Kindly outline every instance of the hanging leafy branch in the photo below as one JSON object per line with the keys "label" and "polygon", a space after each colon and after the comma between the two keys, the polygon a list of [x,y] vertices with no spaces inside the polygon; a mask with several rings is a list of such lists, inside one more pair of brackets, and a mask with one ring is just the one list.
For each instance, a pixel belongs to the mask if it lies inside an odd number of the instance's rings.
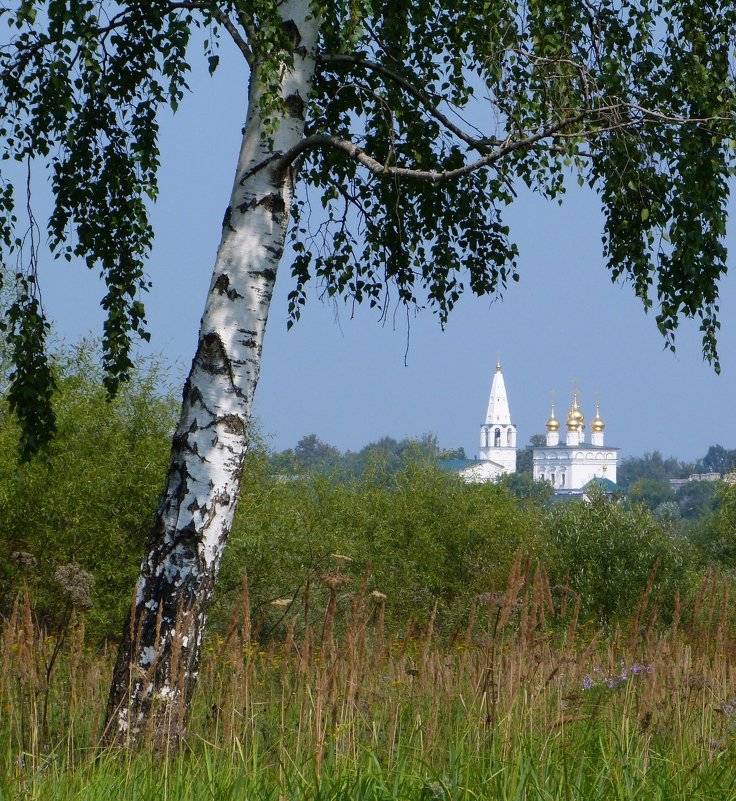
{"label": "hanging leafy branch", "polygon": [[[176,108],[184,96],[194,29],[206,30],[205,55],[210,73],[218,67],[218,42],[223,31],[240,51],[259,87],[263,137],[269,141],[282,115],[305,117],[307,136],[288,152],[274,152],[264,166],[299,171],[302,189],[293,208],[294,287],[289,298],[290,323],[297,319],[313,280],[327,293],[387,310],[392,302],[434,308],[443,323],[464,291],[499,296],[517,276],[517,248],[502,217],[520,182],[550,198],[561,196],[570,175],[592,188],[601,199],[605,217],[603,249],[612,278],[628,280],[646,308],[654,308],[657,324],[671,348],[682,316],[700,320],[704,355],[718,371],[718,281],[726,271],[725,220],[734,156],[734,53],[736,5],[726,0],[465,0],[451,4],[440,0],[314,0],[311,5],[321,30],[317,69],[310,97],[281,97],[279,87],[300,45],[298,32],[282,21],[277,0],[82,2],[23,0],[0,10],[0,158],[44,161],[51,170],[54,207],[46,227],[55,256],[80,259],[101,273],[106,285],[103,348],[106,386],[112,394],[130,374],[134,336],[147,337],[143,295],[150,284],[144,267],[153,240],[147,206],[157,196],[158,116],[162,106]],[[44,355],[47,324],[16,217],[17,191],[7,179],[0,186],[0,262],[6,275],[18,275],[18,296],[7,319],[18,359],[11,383],[23,424],[23,454],[29,455],[54,432],[49,403],[54,384]]]}

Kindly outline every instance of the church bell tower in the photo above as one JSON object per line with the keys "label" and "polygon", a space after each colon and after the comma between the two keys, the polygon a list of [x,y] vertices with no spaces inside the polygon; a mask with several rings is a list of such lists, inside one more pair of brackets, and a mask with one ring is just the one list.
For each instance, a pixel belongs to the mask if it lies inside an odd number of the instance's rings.
{"label": "church bell tower", "polygon": [[516,473],[516,427],[512,424],[507,396],[501,364],[497,363],[493,379],[485,422],[481,425],[480,434],[480,459],[491,461],[502,467],[502,471],[506,473]]}

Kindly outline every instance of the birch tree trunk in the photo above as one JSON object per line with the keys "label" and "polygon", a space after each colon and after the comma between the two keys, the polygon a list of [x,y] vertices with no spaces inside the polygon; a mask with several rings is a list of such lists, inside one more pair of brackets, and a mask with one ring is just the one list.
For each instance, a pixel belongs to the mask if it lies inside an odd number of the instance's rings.
{"label": "birch tree trunk", "polygon": [[208,609],[237,504],[255,388],[258,381],[264,333],[278,265],[282,255],[294,188],[294,169],[280,169],[277,156],[295,146],[304,136],[303,112],[314,71],[318,24],[304,0],[288,0],[281,8],[283,26],[293,42],[294,66],[282,72],[281,90],[285,111],[269,143],[263,136],[258,62],[251,69],[247,115],[237,168],[191,370],[184,387],[181,417],[173,440],[167,481],[148,536],[147,549],[114,671],[107,712],[105,741],[129,746],[149,736],[158,749],[177,742],[185,735],[188,707],[198,672]]}

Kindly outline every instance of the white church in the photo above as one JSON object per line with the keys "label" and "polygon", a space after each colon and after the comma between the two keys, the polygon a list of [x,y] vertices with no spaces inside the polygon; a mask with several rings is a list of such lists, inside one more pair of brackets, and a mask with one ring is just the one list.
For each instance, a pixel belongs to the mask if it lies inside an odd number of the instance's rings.
{"label": "white church", "polygon": [[[560,436],[561,425],[555,414],[554,403],[546,426],[547,431],[545,445],[533,448],[533,479],[550,483],[558,496],[580,496],[592,482],[601,486],[606,491],[615,490],[618,448],[604,445],[605,424],[600,415],[600,406],[596,403],[596,415],[590,422],[590,441],[586,441],[586,421],[578,402],[578,394],[575,390],[566,419],[566,430],[564,443]],[[480,459],[469,461],[458,470],[460,474],[467,482],[483,482],[496,480],[502,475],[516,472],[517,435],[516,428],[512,421],[502,369],[499,362],[494,373],[485,421],[480,428]]]}
{"label": "white church", "polygon": [[460,475],[468,482],[483,482],[495,480],[504,474],[516,473],[516,427],[512,424],[504,379],[500,363],[498,363],[494,374],[485,421],[481,426],[480,435],[480,451],[478,460],[474,460],[466,467],[460,470]]}

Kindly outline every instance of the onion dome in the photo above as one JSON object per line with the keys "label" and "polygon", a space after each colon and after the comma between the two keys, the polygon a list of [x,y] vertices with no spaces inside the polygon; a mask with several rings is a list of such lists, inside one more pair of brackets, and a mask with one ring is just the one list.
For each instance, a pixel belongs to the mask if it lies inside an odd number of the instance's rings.
{"label": "onion dome", "polygon": [[546,423],[546,427],[549,432],[555,432],[559,431],[560,426],[560,422],[556,419],[555,415],[554,402],[551,408],[551,413],[549,418]]}
{"label": "onion dome", "polygon": [[583,414],[577,403],[577,393],[574,393],[574,397],[572,410],[571,410],[574,416],[577,421],[580,428],[584,428],[585,419]]}
{"label": "onion dome", "polygon": [[591,429],[595,432],[599,433],[603,432],[605,428],[605,424],[600,415],[599,404],[596,404],[596,415],[591,422]]}
{"label": "onion dome", "polygon": [[570,431],[575,431],[584,428],[584,416],[577,403],[577,391],[573,395],[573,404],[567,415],[567,429]]}

